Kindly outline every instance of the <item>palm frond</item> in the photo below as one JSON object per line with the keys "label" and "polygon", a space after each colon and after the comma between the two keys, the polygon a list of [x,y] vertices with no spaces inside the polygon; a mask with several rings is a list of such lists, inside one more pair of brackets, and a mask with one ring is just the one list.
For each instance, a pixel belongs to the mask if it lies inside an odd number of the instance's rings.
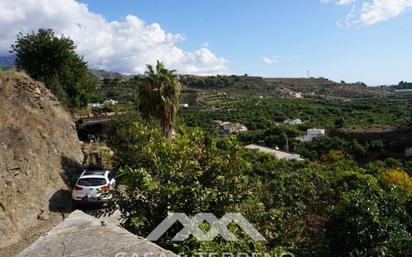
{"label": "palm frond", "polygon": [[162,126],[162,130],[165,136],[169,137],[172,134],[170,130],[174,130],[175,122],[175,117],[178,110],[181,87],[178,76],[175,70],[168,70],[161,61],[157,61],[156,66],[147,65],[147,69],[144,74],[143,86],[141,88],[139,94],[141,102],[140,110],[143,112],[143,117],[153,117],[159,119]]}

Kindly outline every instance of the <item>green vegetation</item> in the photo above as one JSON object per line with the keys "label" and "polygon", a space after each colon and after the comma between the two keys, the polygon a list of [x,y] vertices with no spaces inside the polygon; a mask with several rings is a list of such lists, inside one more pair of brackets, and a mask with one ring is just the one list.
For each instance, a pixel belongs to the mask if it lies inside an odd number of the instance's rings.
{"label": "green vegetation", "polygon": [[[202,98],[207,99],[207,104],[214,107],[214,109],[195,110],[185,110],[179,114],[180,121],[184,124],[191,127],[200,127],[212,134],[216,130],[214,120],[218,120],[243,123],[250,131],[238,135],[239,141],[245,144],[257,143],[272,147],[278,146],[284,150],[287,137],[290,151],[299,153],[311,160],[318,160],[325,154],[334,149],[347,153],[357,160],[361,161],[393,157],[405,159],[404,152],[412,143],[409,126],[411,121],[412,106],[407,102],[392,102],[382,98],[345,101],[333,100],[301,99],[283,99],[271,97],[257,97],[241,95],[221,95],[213,93],[215,97],[207,96]],[[304,134],[308,128],[326,128],[329,136],[316,139],[313,143],[308,144],[295,139]],[[300,118],[304,124],[294,126],[282,124],[285,119]]]}
{"label": "green vegetation", "polygon": [[[411,188],[412,174],[410,120],[412,109],[409,102],[392,102],[383,98],[363,99],[345,101],[311,98],[298,100],[282,98],[251,96],[227,89],[240,84],[239,77],[206,77],[182,76],[181,83],[185,86],[183,100],[192,107],[179,112],[175,140],[167,140],[163,131],[149,121],[133,114],[122,117],[112,123],[109,129],[109,145],[115,152],[121,189],[114,192],[114,207],[121,210],[124,227],[136,234],[146,236],[171,212],[185,213],[190,216],[202,212],[214,213],[218,218],[229,212],[242,213],[265,238],[268,242],[254,242],[233,223],[228,228],[241,240],[228,243],[219,237],[211,242],[199,241],[192,237],[182,242],[170,241],[182,227],[177,223],[156,243],[175,252],[192,256],[200,252],[229,252],[235,255],[242,252],[274,255],[288,252],[304,257],[409,256],[412,251],[412,199]],[[164,111],[158,95],[153,99],[144,96],[154,90],[144,90],[148,83],[153,89],[159,73],[149,69],[146,80],[137,77],[127,82],[114,79],[104,81],[104,86],[133,84],[140,89],[140,108],[144,117],[151,113],[145,109],[151,104]],[[252,143],[284,147],[287,138],[291,150],[305,156],[305,162],[281,161],[271,156],[245,149],[242,145]],[[243,123],[249,128],[248,132],[230,136],[217,136],[214,120],[219,120]],[[309,127],[327,128],[329,136],[320,137],[309,143],[300,142],[296,137],[301,136]],[[301,118],[304,123],[300,125],[288,125],[281,122],[289,118]],[[159,120],[163,118],[152,111],[151,116]],[[200,228],[208,230],[208,224],[203,224]],[[176,98],[172,105],[179,105]],[[134,89],[130,86],[130,96]]]}
{"label": "green vegetation", "polygon": [[7,69],[8,68],[0,64],[0,71],[6,71]]}
{"label": "green vegetation", "polygon": [[251,96],[237,95],[223,99],[220,98],[208,100],[208,104],[214,106],[215,110],[206,110],[201,112],[195,111],[191,112],[187,111],[181,114],[187,125],[206,129],[210,129],[211,121],[217,119],[243,123],[252,130],[263,129],[268,129],[274,126],[274,122],[281,122],[286,119],[291,118],[301,118],[305,123],[305,127],[322,127],[328,129],[339,127],[351,128],[351,127],[367,129],[373,127],[389,128],[406,126],[409,125],[412,106],[403,102],[391,102],[382,98],[372,99],[354,100],[345,102],[337,100],[297,99],[283,99],[271,97],[260,98]]}
{"label": "green vegetation", "polygon": [[[279,161],[270,156],[244,149],[234,137],[216,137],[207,135],[201,129],[178,128],[175,141],[168,141],[158,129],[144,123],[139,118],[125,117],[112,124],[110,132],[110,143],[122,165],[118,171],[124,187],[115,193],[115,204],[121,210],[125,228],[136,234],[146,236],[171,212],[182,212],[192,215],[202,212],[210,212],[219,217],[228,212],[238,212],[243,214],[268,241],[264,242],[253,242],[235,226],[229,226],[231,230],[241,241],[227,242],[220,237],[211,242],[198,241],[192,237],[183,242],[173,243],[170,239],[182,228],[178,225],[174,226],[157,243],[177,253],[184,253],[191,257],[197,252],[230,252],[234,254],[241,252],[276,253],[288,251],[300,256],[410,256],[412,243],[412,199],[408,189],[411,177],[401,170],[405,167],[399,162],[389,160],[385,162],[373,162],[362,168],[347,155],[337,151],[330,151],[319,163]],[[394,169],[402,175],[392,174]]]}
{"label": "green vegetation", "polygon": [[410,82],[402,81],[396,86],[394,86],[394,88],[399,90],[412,89],[412,83]]}
{"label": "green vegetation", "polygon": [[92,94],[92,84],[88,72],[86,63],[75,51],[76,46],[72,40],[63,36],[57,37],[52,29],[40,29],[35,33],[24,35],[20,33],[17,37],[16,43],[12,45],[12,49],[16,54],[16,67],[27,72],[32,78],[44,82],[47,87],[65,104],[70,107],[83,107],[87,105]]}
{"label": "green vegetation", "polygon": [[[212,88],[216,89],[230,87],[235,85],[235,83],[243,82],[249,78],[246,76],[238,76],[234,75],[230,76],[219,76],[221,75],[213,76],[205,76],[207,77],[195,76],[186,75],[181,77],[181,83],[190,88],[212,89]],[[260,80],[263,81],[262,77]]]}
{"label": "green vegetation", "polygon": [[181,87],[177,76],[174,70],[168,70],[162,63],[158,61],[154,70],[152,65],[147,65],[147,70],[144,75],[143,84],[140,88],[140,104],[139,108],[146,120],[152,117],[157,118],[160,122],[163,134],[166,138],[170,139],[174,138],[175,130],[175,122],[176,116],[179,106],[179,100]]}

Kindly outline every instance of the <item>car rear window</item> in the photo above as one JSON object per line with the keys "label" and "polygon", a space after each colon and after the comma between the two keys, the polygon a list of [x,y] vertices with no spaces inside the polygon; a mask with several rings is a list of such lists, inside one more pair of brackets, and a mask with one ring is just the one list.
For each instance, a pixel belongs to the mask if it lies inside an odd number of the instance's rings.
{"label": "car rear window", "polygon": [[83,178],[85,179],[81,179],[78,181],[78,185],[83,186],[99,186],[107,184],[106,179],[102,178]]}

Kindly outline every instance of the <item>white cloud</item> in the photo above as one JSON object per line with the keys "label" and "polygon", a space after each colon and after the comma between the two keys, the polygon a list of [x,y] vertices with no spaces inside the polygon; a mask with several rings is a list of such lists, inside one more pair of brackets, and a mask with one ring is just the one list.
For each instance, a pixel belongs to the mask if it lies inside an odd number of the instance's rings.
{"label": "white cloud", "polygon": [[364,3],[362,8],[362,12],[359,19],[354,22],[366,25],[370,25],[390,19],[397,16],[401,14],[412,7],[412,0],[375,0],[369,4],[368,2]]}
{"label": "white cloud", "polygon": [[270,57],[266,57],[265,55],[262,59],[262,62],[266,64],[274,64],[278,63],[278,59],[276,56]]}
{"label": "white cloud", "polygon": [[381,22],[383,22],[400,15],[406,11],[412,8],[412,0],[349,0],[321,0],[322,3],[334,2],[339,5],[352,4],[352,10],[345,19],[345,23],[348,25],[372,25]]}
{"label": "white cloud", "polygon": [[181,73],[188,73],[204,75],[222,73],[226,71],[227,60],[217,56],[205,47],[195,51],[186,51],[180,48],[176,44],[186,39],[183,35],[168,33],[158,23],[146,24],[136,16],[130,15],[119,21],[109,21],[101,15],[91,12],[85,4],[72,0],[0,0],[0,54],[7,53],[19,32],[28,33],[42,27],[52,27],[58,35],[63,34],[73,39],[78,46],[77,50],[82,55],[91,67],[127,73],[142,73],[145,69],[145,64],[153,63],[157,60],[161,60],[169,67],[175,69]]}

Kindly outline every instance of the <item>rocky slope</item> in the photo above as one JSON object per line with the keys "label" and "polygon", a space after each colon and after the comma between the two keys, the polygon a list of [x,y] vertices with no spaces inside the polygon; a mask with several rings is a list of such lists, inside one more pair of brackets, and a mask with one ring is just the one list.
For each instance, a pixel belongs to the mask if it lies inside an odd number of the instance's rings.
{"label": "rocky slope", "polygon": [[83,158],[79,142],[71,116],[67,113],[51,93],[40,83],[34,81],[24,74],[15,72],[0,72],[0,251],[23,240],[27,240],[27,234],[35,228],[43,226],[52,215],[61,211],[61,197],[68,191],[65,181],[79,166]]}
{"label": "rocky slope", "polygon": [[11,68],[14,64],[16,57],[15,55],[8,55],[6,56],[0,56],[0,66],[2,66],[6,68]]}

